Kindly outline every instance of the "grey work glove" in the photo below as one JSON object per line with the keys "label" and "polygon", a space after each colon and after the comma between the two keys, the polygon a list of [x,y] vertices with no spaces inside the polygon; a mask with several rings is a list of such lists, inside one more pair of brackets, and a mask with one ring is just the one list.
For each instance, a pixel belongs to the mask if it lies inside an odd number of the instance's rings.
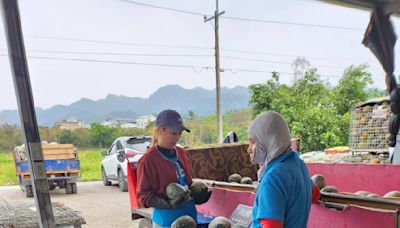
{"label": "grey work glove", "polygon": [[190,193],[188,190],[185,195],[183,196],[185,197],[181,197],[177,199],[171,199],[170,198],[169,203],[172,208],[179,208],[181,207],[186,203],[191,200],[192,200],[191,195],[190,197]]}
{"label": "grey work glove", "polygon": [[149,207],[152,207],[160,209],[171,209],[172,207],[170,203],[169,204],[169,199],[165,196],[161,194],[155,194],[149,201],[148,203]]}
{"label": "grey work glove", "polygon": [[183,197],[176,199],[168,199],[168,197],[162,194],[156,194],[150,199],[148,204],[150,208],[151,207],[152,207],[160,209],[166,209],[179,208],[183,206],[184,204],[192,199],[189,192],[187,192],[184,197]]}
{"label": "grey work glove", "polygon": [[192,196],[195,202],[195,204],[200,205],[205,203],[210,199],[212,192],[213,191],[210,191],[206,188],[205,188],[198,194],[192,194]]}
{"label": "grey work glove", "polygon": [[333,203],[327,202],[320,202],[319,205],[326,208],[330,209],[334,209],[338,211],[342,211],[348,206],[346,205]]}

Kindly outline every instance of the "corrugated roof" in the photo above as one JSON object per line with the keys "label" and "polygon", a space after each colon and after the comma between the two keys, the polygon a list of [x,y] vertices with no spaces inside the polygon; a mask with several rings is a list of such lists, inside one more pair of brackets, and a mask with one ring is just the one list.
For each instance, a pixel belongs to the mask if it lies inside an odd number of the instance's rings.
{"label": "corrugated roof", "polygon": [[362,107],[368,105],[373,105],[381,103],[386,101],[389,102],[390,98],[389,96],[385,96],[385,97],[376,98],[363,102],[359,103],[353,107],[356,108]]}
{"label": "corrugated roof", "polygon": [[382,8],[386,14],[390,14],[395,13],[395,16],[400,16],[400,1],[396,0],[318,0],[329,3],[353,8],[369,10],[374,8],[374,7],[378,6],[382,7]]}

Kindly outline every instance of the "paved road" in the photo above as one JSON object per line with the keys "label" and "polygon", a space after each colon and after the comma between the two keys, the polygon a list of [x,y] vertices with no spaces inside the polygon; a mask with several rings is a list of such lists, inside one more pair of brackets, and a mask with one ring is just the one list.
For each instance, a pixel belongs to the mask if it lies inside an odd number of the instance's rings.
{"label": "paved road", "polygon": [[[84,227],[138,227],[137,223],[131,221],[129,197],[127,192],[121,192],[117,186],[103,186],[102,182],[98,181],[94,182],[77,182],[78,194],[66,195],[64,189],[58,189],[51,191],[51,202],[59,202],[72,209],[81,212],[87,223]],[[33,198],[25,198],[25,194],[20,190],[19,186],[4,186],[0,188],[0,200],[4,200],[10,203],[34,203]]]}

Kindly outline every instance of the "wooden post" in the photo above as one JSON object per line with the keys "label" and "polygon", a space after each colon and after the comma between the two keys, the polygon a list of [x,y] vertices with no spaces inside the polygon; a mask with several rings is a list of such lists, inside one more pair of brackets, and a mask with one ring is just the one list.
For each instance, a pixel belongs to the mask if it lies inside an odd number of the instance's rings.
{"label": "wooden post", "polygon": [[21,26],[18,4],[17,0],[1,0],[1,8],[4,24],[5,32],[7,40],[9,57],[18,105],[21,123],[25,138],[25,144],[27,149],[29,162],[30,166],[32,187],[34,192],[36,206],[38,211],[40,227],[55,227],[55,225],[49,191],[41,144],[35,111],[26,57]]}

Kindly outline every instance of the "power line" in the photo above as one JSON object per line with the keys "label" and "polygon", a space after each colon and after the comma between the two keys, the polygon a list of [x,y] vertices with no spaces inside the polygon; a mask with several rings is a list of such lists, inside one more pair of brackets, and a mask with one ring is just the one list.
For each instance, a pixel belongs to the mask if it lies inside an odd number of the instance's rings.
{"label": "power line", "polygon": [[156,8],[166,10],[182,13],[187,14],[201,16],[207,15],[205,14],[204,14],[196,12],[185,10],[173,8],[168,7],[164,7],[150,4],[138,2],[130,0],[118,0],[120,1],[132,4],[148,7],[152,8]]}
{"label": "power line", "polygon": [[[351,27],[339,26],[326,25],[314,24],[303,23],[272,20],[253,19],[247,18],[233,17],[221,16],[222,19],[233,20],[245,21],[250,22],[257,22],[275,24],[281,24],[293,26],[300,26],[311,27],[329,29],[343,30],[358,31],[362,31],[365,29]],[[143,3],[130,0],[118,0],[124,2],[133,4],[147,7],[160,9],[187,14],[199,16],[209,16],[209,15],[197,12],[192,11],[173,8],[169,7],[165,7],[151,4]]]}
{"label": "power line", "polygon": [[[174,45],[155,44],[141,43],[136,43],[116,41],[97,40],[85,39],[73,38],[69,38],[53,36],[44,36],[30,35],[26,35],[27,37],[39,39],[56,40],[68,41],[81,42],[90,43],[111,44],[127,46],[137,46],[154,47],[171,48],[190,49],[213,50],[215,48],[200,46],[196,46]],[[310,59],[317,59],[336,60],[340,60],[357,61],[360,59],[352,58],[340,58],[328,57],[314,56],[294,55],[274,53],[270,53],[264,52],[254,51],[235,49],[221,48],[221,50],[231,52],[250,54],[263,55],[274,56],[291,57],[296,58],[300,56]]]}
{"label": "power line", "polygon": [[223,58],[237,60],[242,60],[249,61],[260,62],[275,63],[282,64],[286,64],[288,65],[293,63],[290,62],[279,61],[271,60],[258,59],[246,58],[238,57],[226,56],[222,56]]}
{"label": "power line", "polygon": [[[271,60],[262,59],[246,58],[238,57],[226,56],[222,55],[222,58],[237,60],[242,60],[256,62],[262,62],[271,63],[288,65],[292,65],[293,63],[294,62],[290,62]],[[311,64],[311,67],[314,68],[324,68],[341,69],[343,70],[348,67],[346,67],[329,65],[317,65]]]}
{"label": "power line", "polygon": [[[228,59],[241,60],[257,62],[275,63],[278,64],[292,65],[294,63],[292,62],[279,61],[271,60],[259,59],[245,58],[239,57],[225,56],[221,56],[224,58]],[[318,68],[329,68],[340,69],[344,69],[344,67],[337,66],[323,65],[311,65]]]}
{"label": "power line", "polygon": [[[58,54],[67,54],[90,55],[101,55],[124,56],[133,56],[156,57],[213,57],[213,55],[186,54],[156,54],[150,53],[152,54],[146,53],[127,53],[105,52],[92,52],[80,51],[46,50],[27,50],[28,53],[31,52],[45,53]],[[223,58],[227,59],[240,60],[256,62],[274,63],[277,64],[292,65],[292,62],[279,61],[262,59],[244,58],[240,57],[226,56],[220,56]],[[344,67],[337,66],[317,65],[313,65],[314,67],[321,68],[325,68],[344,69]],[[6,49],[0,49],[1,50],[6,51]]]}
{"label": "power line", "polygon": [[173,45],[166,45],[156,44],[136,43],[127,42],[113,41],[96,40],[88,39],[68,38],[63,37],[51,36],[46,36],[30,35],[26,35],[27,37],[41,39],[59,40],[70,41],[81,42],[92,43],[111,44],[129,46],[139,46],[158,47],[175,48],[192,49],[196,49],[213,50],[213,48],[197,46],[193,46]]}
{"label": "power line", "polygon": [[341,60],[356,61],[360,60],[357,58],[340,58],[330,57],[312,56],[308,56],[300,54],[300,55],[281,54],[277,53],[271,53],[255,51],[242,50],[236,49],[228,49],[224,48],[220,50],[231,52],[241,53],[248,54],[263,55],[274,56],[291,57],[296,58],[301,56],[309,59],[316,59],[335,60]]}
{"label": "power line", "polygon": [[102,60],[90,59],[70,58],[60,58],[48,57],[32,56],[28,56],[28,58],[39,59],[57,60],[74,61],[86,62],[105,63],[123,64],[134,65],[138,65],[153,66],[168,67],[172,67],[191,68],[197,68],[210,69],[214,67],[210,66],[195,66],[191,65],[171,64],[167,64],[151,63],[141,62],[121,61]]}
{"label": "power line", "polygon": [[[105,63],[121,64],[136,65],[154,66],[167,67],[172,67],[189,68],[193,68],[212,69],[215,67],[213,66],[198,66],[192,65],[172,64],[167,64],[151,63],[141,62],[121,61],[103,60],[91,59],[71,58],[48,57],[38,56],[28,56],[28,59],[33,59],[54,60],[75,61],[82,62]],[[9,55],[1,54],[0,55],[1,56],[5,57]]]}
{"label": "power line", "polygon": [[355,31],[364,31],[364,29],[352,27],[335,26],[327,25],[311,24],[303,23],[291,22],[272,20],[253,19],[245,18],[231,17],[223,16],[222,19],[233,20],[239,21],[258,22],[264,23],[279,24],[289,25],[298,26],[312,27],[328,29],[346,30]]}
{"label": "power line", "polygon": [[[33,50],[28,49],[27,52],[47,53],[56,54],[67,54],[90,55],[100,55],[123,56],[132,56],[155,57],[213,57],[213,55],[201,54],[166,54],[144,53],[131,53],[109,52],[99,52],[77,51],[54,50],[43,50],[31,49]],[[246,58],[241,57],[229,56],[222,55],[221,57],[227,59],[240,60],[256,62],[261,62],[278,64],[291,65],[294,63],[292,62],[284,61],[280,61],[264,59]],[[327,65],[311,65],[314,67],[321,68],[343,69],[346,67]],[[7,51],[7,49],[0,49],[0,51]]]}
{"label": "power line", "polygon": [[[136,43],[116,41],[94,40],[89,39],[69,38],[53,36],[26,35],[27,37],[40,39],[57,40],[70,41],[79,42],[94,43],[107,44],[111,44],[131,46],[140,46],[155,47],[172,48],[193,49],[214,50],[214,48],[207,47],[201,46],[196,46],[174,45],[154,44],[140,43]],[[221,48],[221,50],[230,52],[234,52],[248,54],[264,55],[275,56],[292,57],[296,58],[300,56],[311,59],[317,59],[338,60],[358,60],[360,59],[345,58],[323,57],[314,56],[294,55],[285,54],[271,53],[243,50],[237,49],[233,49]]]}
{"label": "power line", "polygon": [[[243,69],[227,69],[227,71],[229,71],[233,73],[238,72],[244,72],[261,73],[271,73],[276,72],[280,74],[289,75],[293,75],[293,73],[286,72],[274,71],[259,70]],[[318,74],[320,76],[330,78],[341,78],[341,76],[330,75]]]}
{"label": "power line", "polygon": [[[83,62],[104,63],[119,64],[134,65],[155,66],[164,67],[185,68],[189,68],[193,70],[197,69],[212,70],[214,69],[214,66],[200,66],[192,65],[170,64],[150,63],[142,62],[120,61],[101,60],[93,59],[70,58],[47,57],[35,56],[28,56],[28,59],[52,60],[73,61]],[[262,73],[266,73],[279,72],[277,73],[292,75],[292,73],[283,72],[266,70],[243,69],[228,68],[224,68],[220,70],[227,71],[234,73],[241,72]],[[325,77],[331,77],[340,78],[340,76],[328,75],[323,75],[319,74],[320,76]],[[9,56],[1,53],[0,55],[0,56],[5,57]]]}
{"label": "power line", "polygon": [[[104,63],[118,64],[133,65],[156,66],[161,67],[183,68],[190,69],[195,73],[200,73],[204,70],[209,70],[214,71],[215,66],[198,66],[192,65],[170,64],[149,63],[143,62],[117,61],[102,60],[90,59],[66,58],[42,57],[38,56],[28,56],[28,59],[50,60],[73,61],[83,62]],[[293,73],[277,71],[278,70],[264,70],[246,69],[238,68],[240,69],[232,68],[222,68],[220,72],[225,72],[227,71],[235,74],[239,72],[258,73],[266,73],[270,74],[274,72],[285,75],[293,75]],[[342,78],[342,76],[321,74],[317,73],[320,77],[329,78]],[[384,81],[384,79],[380,78],[375,78],[374,81]],[[6,57],[9,55],[0,54],[1,57]]]}
{"label": "power line", "polygon": [[[107,52],[96,52],[78,51],[74,51],[54,50],[34,50],[36,49],[29,50],[28,48],[27,52],[49,53],[54,54],[68,54],[89,55],[104,55],[125,56],[139,56],[160,57],[211,57],[214,55],[188,54],[163,54],[143,53],[127,53]],[[6,49],[0,49],[1,50],[6,51]]]}

